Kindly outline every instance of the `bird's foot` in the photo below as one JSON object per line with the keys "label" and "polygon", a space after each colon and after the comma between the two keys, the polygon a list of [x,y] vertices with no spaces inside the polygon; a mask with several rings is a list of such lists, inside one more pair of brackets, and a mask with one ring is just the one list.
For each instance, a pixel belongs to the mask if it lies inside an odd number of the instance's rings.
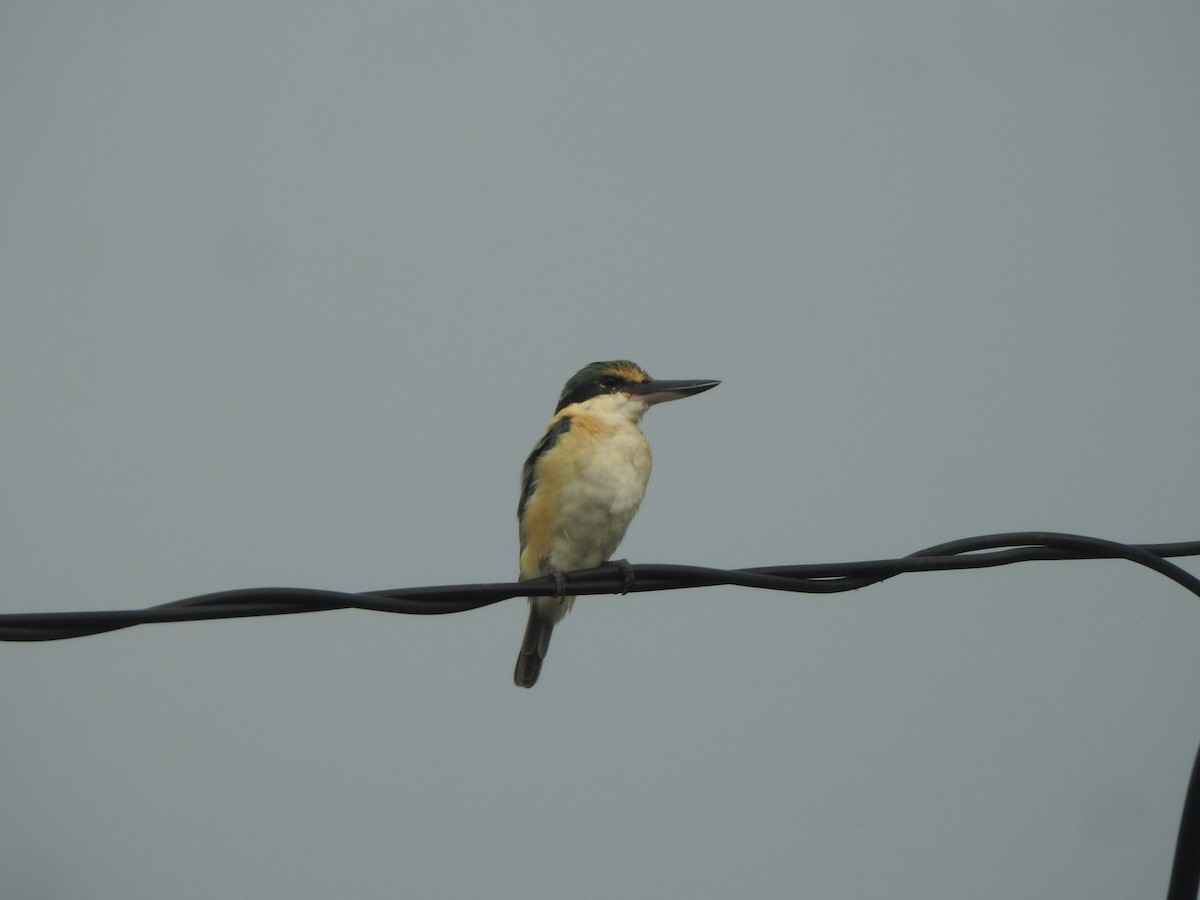
{"label": "bird's foot", "polygon": [[555,595],[559,600],[566,596],[566,585],[567,587],[566,577],[562,571],[553,566],[548,566],[547,573],[555,580],[556,590]]}
{"label": "bird's foot", "polygon": [[633,588],[635,584],[635,577],[631,566],[627,559],[618,559],[610,562],[621,572],[623,584],[622,594],[628,594]]}
{"label": "bird's foot", "polygon": [[548,558],[544,556],[539,559],[539,567],[542,573],[553,578],[556,586],[555,596],[560,600],[566,596],[566,578],[563,572],[549,562]]}

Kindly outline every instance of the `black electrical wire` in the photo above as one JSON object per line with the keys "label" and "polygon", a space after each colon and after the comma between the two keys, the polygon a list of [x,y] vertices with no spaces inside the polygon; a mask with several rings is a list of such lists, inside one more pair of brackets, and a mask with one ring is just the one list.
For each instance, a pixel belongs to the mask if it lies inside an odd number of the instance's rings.
{"label": "black electrical wire", "polygon": [[[567,573],[568,594],[585,595],[656,591],[706,586],[729,585],[805,593],[832,593],[862,588],[907,573],[984,568],[1030,561],[1099,559],[1124,559],[1154,570],[1200,597],[1200,579],[1169,561],[1168,557],[1200,555],[1200,542],[1132,545],[1078,535],[1049,532],[1016,532],[965,538],[921,550],[902,558],[843,563],[778,566],[730,570],[682,565],[636,564],[623,571],[612,565]],[[16,614],[0,614],[0,641],[49,641],[97,634],[143,624],[291,614],[353,608],[405,614],[438,615],[478,609],[512,597],[554,594],[556,586],[551,577],[508,583],[447,585],[353,593],[299,588],[264,588],[224,591],[180,600],[142,610]],[[1195,900],[1200,889],[1200,753],[1198,749],[1181,816],[1167,900]]]}
{"label": "black electrical wire", "polygon": [[[1028,561],[1123,558],[1153,569],[1200,596],[1200,579],[1168,561],[1167,557],[1200,555],[1200,541],[1168,544],[1129,545],[1084,536],[1046,532],[1018,532],[966,538],[924,549],[903,558],[839,563],[792,565],[729,570],[692,566],[655,564],[630,564],[631,584],[614,565],[567,573],[570,594],[585,595],[656,591],[706,586],[730,585],[806,593],[831,593],[859,589],[905,573],[983,568]],[[352,608],[404,614],[437,615],[468,611],[519,596],[552,594],[556,586],[550,577],[519,582],[428,586],[355,593],[299,588],[259,588],[224,591],[189,598],[141,610],[0,614],[0,641],[47,641],[97,634],[142,624],[290,614]]]}

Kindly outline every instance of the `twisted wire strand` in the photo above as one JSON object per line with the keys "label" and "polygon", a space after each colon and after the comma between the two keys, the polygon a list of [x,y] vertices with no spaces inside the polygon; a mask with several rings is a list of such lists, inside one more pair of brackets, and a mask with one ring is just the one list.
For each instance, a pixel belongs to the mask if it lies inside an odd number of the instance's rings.
{"label": "twisted wire strand", "polygon": [[[964,538],[931,547],[897,559],[761,567],[730,570],[687,565],[639,564],[628,566],[634,581],[627,584],[624,574],[611,565],[567,573],[570,594],[587,595],[658,591],[724,585],[804,593],[832,593],[860,589],[902,574],[983,568],[1033,561],[1123,558],[1156,571],[1200,597],[1200,579],[1170,561],[1168,557],[1200,555],[1200,542],[1130,545],[1086,536],[1048,532],[1017,532]],[[352,593],[317,589],[273,587],[221,591],[136,610],[0,614],[0,641],[49,641],[98,634],[142,624],[293,614],[351,608],[412,615],[441,615],[481,608],[513,597],[553,594],[556,585],[550,576],[518,582],[427,586]]]}

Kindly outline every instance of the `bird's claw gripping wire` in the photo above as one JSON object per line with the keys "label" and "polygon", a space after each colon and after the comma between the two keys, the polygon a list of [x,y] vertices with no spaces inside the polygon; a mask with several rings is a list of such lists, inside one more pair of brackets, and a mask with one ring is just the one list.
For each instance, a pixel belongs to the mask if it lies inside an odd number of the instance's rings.
{"label": "bird's claw gripping wire", "polygon": [[567,586],[566,577],[562,571],[553,566],[548,566],[547,573],[555,580],[555,596],[560,600],[566,596],[566,588]]}
{"label": "bird's claw gripping wire", "polygon": [[633,570],[627,559],[622,558],[617,560],[610,561],[621,573],[623,584],[622,595],[628,594],[634,587],[635,581]]}

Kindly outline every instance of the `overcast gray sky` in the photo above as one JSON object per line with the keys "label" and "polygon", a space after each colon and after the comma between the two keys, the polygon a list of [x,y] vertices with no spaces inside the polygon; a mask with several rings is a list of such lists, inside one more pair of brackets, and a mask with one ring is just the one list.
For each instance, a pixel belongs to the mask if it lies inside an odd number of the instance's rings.
{"label": "overcast gray sky", "polygon": [[[590,360],[631,357],[659,378],[722,378],[715,392],[652,410],[644,422],[656,462],[647,498],[620,551],[631,560],[729,567],[890,557],[970,534],[1045,528],[1137,542],[1200,539],[1197,469],[1200,308],[1200,8],[1194,2],[826,3],[131,3],[5,3],[0,9],[0,545],[3,612],[136,608],[221,589],[281,585],[356,590],[514,578],[519,470],[568,376]],[[1074,562],[904,577],[850,595],[810,597],[727,589],[583,599],[558,631],[539,686],[522,692],[510,680],[525,617],[523,600],[446,618],[407,618],[360,612],[153,626],[58,643],[0,645],[0,895],[18,900],[181,900],[358,897],[1144,898],[1164,895],[1185,782],[1200,735],[1200,603],[1165,579],[1121,562]]]}

